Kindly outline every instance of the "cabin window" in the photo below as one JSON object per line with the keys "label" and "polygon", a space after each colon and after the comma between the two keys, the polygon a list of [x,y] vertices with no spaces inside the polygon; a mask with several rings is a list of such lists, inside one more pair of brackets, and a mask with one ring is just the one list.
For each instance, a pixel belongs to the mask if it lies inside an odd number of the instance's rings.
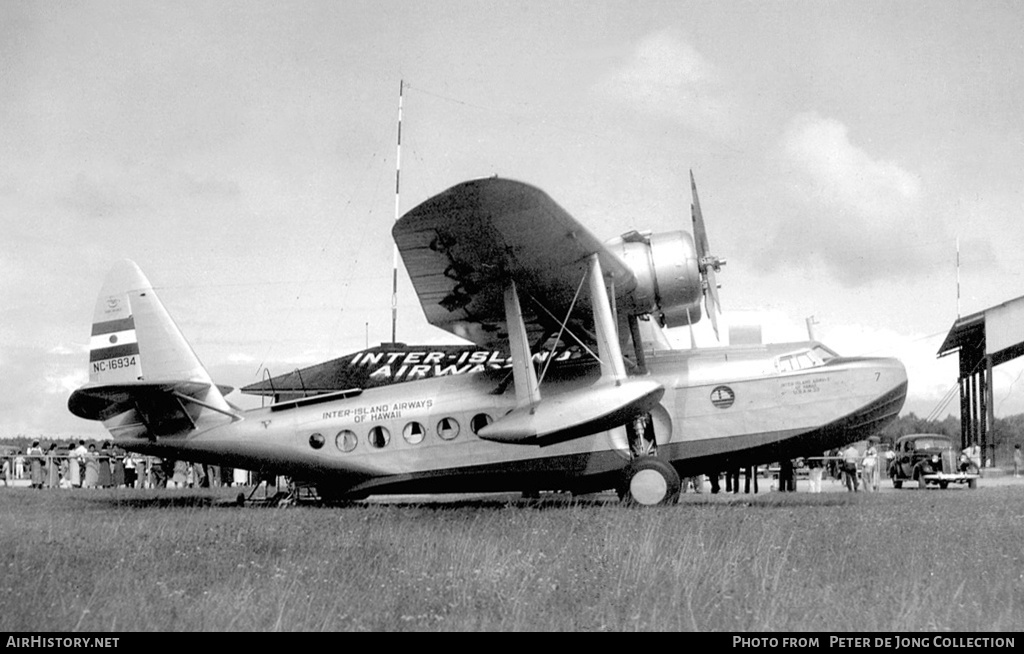
{"label": "cabin window", "polygon": [[338,432],[335,440],[336,446],[340,451],[347,452],[353,451],[357,445],[358,439],[355,433],[350,430],[343,430]]}
{"label": "cabin window", "polygon": [[478,434],[479,430],[491,423],[494,420],[487,414],[481,413],[474,416],[471,421],[471,429],[474,434]]}
{"label": "cabin window", "polygon": [[407,424],[403,430],[403,436],[406,441],[411,444],[417,444],[423,441],[425,434],[425,428],[421,423],[413,421]]}
{"label": "cabin window", "polygon": [[376,426],[370,429],[368,436],[368,440],[371,446],[379,449],[384,447],[390,442],[390,433],[384,426]]}
{"label": "cabin window", "polygon": [[445,440],[453,440],[459,435],[460,427],[458,422],[453,418],[447,417],[440,420],[437,427],[437,432],[440,437]]}
{"label": "cabin window", "polygon": [[325,443],[325,439],[323,435],[319,433],[312,433],[309,438],[309,442],[310,446],[314,449],[321,449]]}

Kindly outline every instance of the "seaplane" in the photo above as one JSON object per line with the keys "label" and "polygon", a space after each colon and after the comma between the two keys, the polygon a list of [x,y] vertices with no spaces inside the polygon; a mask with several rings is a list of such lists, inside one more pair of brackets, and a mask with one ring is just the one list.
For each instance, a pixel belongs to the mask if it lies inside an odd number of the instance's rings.
{"label": "seaplane", "polygon": [[264,396],[264,407],[242,410],[224,397],[233,390],[212,380],[138,266],[128,259],[115,265],[102,285],[92,323],[88,383],[71,394],[67,406],[76,417],[103,422],[117,447],[160,457],[286,475],[326,502],[349,502],[377,495],[556,491],[582,494],[615,490],[622,501],[642,507],[677,503],[683,478],[820,453],[868,437],[897,416],[905,400],[908,380],[902,363],[892,358],[843,357],[816,341],[672,349],[662,329],[691,326],[702,318],[701,302],[717,333],[720,308],[717,277],[724,260],[712,255],[692,173],[691,232],[630,232],[602,242],[542,190],[522,182],[497,177],[464,181],[422,202],[395,222],[392,234],[428,322],[470,343],[446,348],[384,344],[313,367],[246,386],[243,391]]}

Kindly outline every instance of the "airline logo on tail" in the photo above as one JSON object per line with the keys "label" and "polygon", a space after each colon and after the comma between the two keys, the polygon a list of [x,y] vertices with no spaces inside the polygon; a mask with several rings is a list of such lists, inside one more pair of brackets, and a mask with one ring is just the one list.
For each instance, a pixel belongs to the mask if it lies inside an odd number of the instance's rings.
{"label": "airline logo on tail", "polygon": [[90,376],[93,381],[126,381],[139,379],[141,375],[139,348],[134,317],[131,313],[127,302],[120,298],[109,297],[103,311],[110,319],[93,322],[90,344]]}

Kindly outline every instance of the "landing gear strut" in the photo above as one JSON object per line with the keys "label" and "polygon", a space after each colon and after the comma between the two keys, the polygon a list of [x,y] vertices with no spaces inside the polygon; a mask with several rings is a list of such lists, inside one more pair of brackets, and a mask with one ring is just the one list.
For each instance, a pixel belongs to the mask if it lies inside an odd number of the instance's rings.
{"label": "landing gear strut", "polygon": [[637,416],[627,428],[627,436],[630,448],[631,458],[636,458],[656,455],[657,445],[649,414],[644,413]]}
{"label": "landing gear strut", "polygon": [[618,490],[619,497],[624,503],[648,506],[673,504],[677,502],[681,491],[681,479],[673,466],[656,457],[657,445],[649,414],[641,414],[626,428],[630,451],[631,460],[624,470]]}

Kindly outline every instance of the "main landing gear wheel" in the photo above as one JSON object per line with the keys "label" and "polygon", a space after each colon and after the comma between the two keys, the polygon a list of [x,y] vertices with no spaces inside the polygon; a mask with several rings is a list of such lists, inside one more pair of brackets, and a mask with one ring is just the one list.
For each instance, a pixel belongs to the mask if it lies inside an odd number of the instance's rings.
{"label": "main landing gear wheel", "polygon": [[680,477],[673,466],[655,457],[647,456],[634,459],[624,470],[622,482],[619,491],[619,497],[624,503],[648,506],[675,504],[679,498],[681,487]]}

